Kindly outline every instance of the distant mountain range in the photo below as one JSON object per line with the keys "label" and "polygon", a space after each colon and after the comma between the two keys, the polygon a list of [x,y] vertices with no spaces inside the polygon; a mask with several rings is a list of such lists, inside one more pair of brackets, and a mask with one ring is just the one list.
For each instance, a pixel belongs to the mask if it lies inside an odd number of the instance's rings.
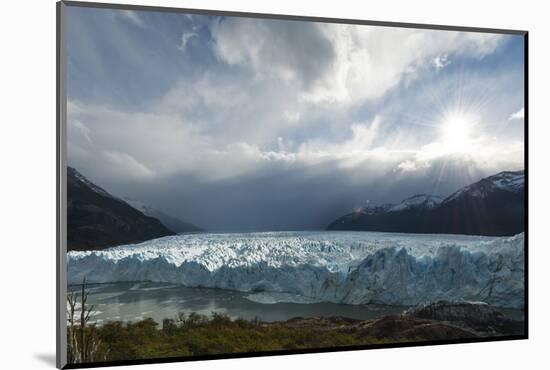
{"label": "distant mountain range", "polygon": [[[397,204],[387,204],[367,207],[341,217],[329,224],[327,230],[383,231],[388,232],[464,234],[500,236],[517,234],[524,231],[524,171],[498,173],[467,186],[444,198],[435,195],[419,194],[406,199]],[[75,169],[68,166],[67,173],[67,222],[68,250],[80,250],[101,249],[113,246],[144,241],[183,232],[202,231],[197,226],[178,219],[141,202],[117,198],[89,180]]]}
{"label": "distant mountain range", "polygon": [[153,217],[161,221],[161,223],[171,230],[177,233],[188,232],[196,232],[203,231],[202,229],[190,223],[181,220],[176,217],[167,214],[151,206],[140,201],[126,198],[123,199],[133,207],[149,217]]}
{"label": "distant mountain range", "polygon": [[415,195],[402,201],[398,204],[388,204],[377,206],[370,206],[339,218],[327,226],[327,230],[351,230],[420,233],[441,233],[498,236],[513,235],[524,231],[524,170],[514,172],[506,171],[486,178],[467,186],[444,198],[438,196],[423,194]]}
{"label": "distant mountain range", "polygon": [[[133,243],[176,234],[175,230],[169,227],[158,219],[136,208],[125,201],[110,194],[105,190],[89,180],[74,168],[68,166],[67,171],[67,250],[81,250],[100,249],[123,244]],[[167,216],[172,226],[179,231],[183,226],[184,231],[195,231],[200,230],[192,225],[183,222],[173,217]]]}

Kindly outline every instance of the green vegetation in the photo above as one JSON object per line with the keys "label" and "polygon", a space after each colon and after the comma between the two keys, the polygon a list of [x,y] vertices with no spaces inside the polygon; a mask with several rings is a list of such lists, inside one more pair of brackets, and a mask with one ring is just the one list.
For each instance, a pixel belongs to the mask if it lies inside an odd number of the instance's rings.
{"label": "green vegetation", "polygon": [[87,304],[88,295],[85,279],[79,292],[69,293],[67,297],[67,317],[68,359],[70,363],[83,363],[107,361],[223,354],[300,349],[319,348],[386,343],[392,341],[369,337],[356,330],[330,328],[314,323],[294,325],[289,321],[285,322],[267,323],[256,320],[232,319],[226,315],[217,313],[207,316],[194,313],[187,315],[181,313],[174,319],[165,319],[161,326],[150,318],[136,322],[108,322],[100,326],[90,321],[94,307]]}
{"label": "green vegetation", "polygon": [[150,318],[134,323],[110,322],[95,328],[94,334],[100,343],[95,354],[95,361],[139,359],[162,357],[205,355],[284,350],[372,344],[382,342],[373,338],[362,338],[351,333],[316,328],[290,327],[284,323],[264,323],[239,319],[233,320],[224,314],[213,313],[210,317],[192,313],[188,317],[182,314],[176,319],[165,319],[161,327]]}

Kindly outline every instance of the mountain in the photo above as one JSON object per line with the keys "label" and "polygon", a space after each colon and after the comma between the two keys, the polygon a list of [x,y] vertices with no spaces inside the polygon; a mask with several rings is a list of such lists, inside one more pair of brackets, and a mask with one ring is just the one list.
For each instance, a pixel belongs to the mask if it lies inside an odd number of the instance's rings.
{"label": "mountain", "polygon": [[432,195],[422,194],[418,194],[404,200],[400,203],[396,205],[389,208],[387,212],[396,212],[413,209],[431,209],[439,205],[443,200],[443,198],[438,196]]}
{"label": "mountain", "polygon": [[123,244],[133,243],[175,234],[172,230],[168,229],[157,219],[146,215],[132,207],[124,201],[113,196],[99,186],[93,183],[72,167],[67,167],[67,250],[83,250],[100,249]]}
{"label": "mountain", "polygon": [[514,172],[508,171],[499,173],[462,188],[444,199],[440,197],[422,194],[413,196],[396,205],[386,205],[366,208],[344,216],[331,223],[326,229],[333,230],[354,230],[396,232],[419,233],[436,233],[505,236],[514,235],[524,231],[524,170]]}
{"label": "mountain", "polygon": [[469,197],[474,198],[486,198],[497,192],[503,191],[507,193],[519,193],[524,191],[524,170],[514,172],[506,171],[483,179],[473,184],[467,186],[457,191],[444,200],[447,202],[451,202]]}
{"label": "mountain", "polygon": [[151,206],[139,201],[131,199],[125,198],[124,200],[133,207],[149,217],[153,217],[161,221],[161,223],[171,230],[177,233],[190,232],[195,232],[202,231],[202,229],[190,223],[181,220],[173,216],[167,214]]}

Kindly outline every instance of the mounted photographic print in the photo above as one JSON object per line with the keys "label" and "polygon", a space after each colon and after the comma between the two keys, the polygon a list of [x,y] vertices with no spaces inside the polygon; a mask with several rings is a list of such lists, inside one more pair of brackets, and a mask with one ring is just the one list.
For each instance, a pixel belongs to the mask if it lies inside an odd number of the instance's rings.
{"label": "mounted photographic print", "polygon": [[58,2],[58,367],[67,368],[443,344],[527,338],[527,32],[367,21],[74,2]]}

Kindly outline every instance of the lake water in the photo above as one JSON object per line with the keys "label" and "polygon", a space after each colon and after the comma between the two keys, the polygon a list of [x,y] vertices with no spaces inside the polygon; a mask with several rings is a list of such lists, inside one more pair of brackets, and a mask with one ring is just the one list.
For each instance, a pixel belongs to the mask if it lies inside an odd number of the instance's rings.
{"label": "lake water", "polygon": [[[192,312],[209,315],[213,312],[224,313],[233,318],[241,318],[249,320],[257,318],[263,321],[283,321],[294,317],[339,316],[365,320],[380,317],[385,315],[401,313],[406,307],[352,305],[309,301],[303,297],[303,303],[280,302],[286,300],[284,294],[273,294],[265,293],[257,294],[219,289],[193,288],[172,284],[148,282],[132,283],[92,284],[86,287],[89,293],[88,304],[94,305],[94,321],[101,323],[108,321],[136,321],[149,317],[160,323],[165,318],[175,318],[179,311],[188,314]],[[77,286],[70,286],[69,291],[81,289]],[[299,297],[292,297],[293,301]]]}
{"label": "lake water", "polygon": [[[232,318],[241,318],[249,320],[257,318],[263,321],[283,321],[295,317],[341,316],[358,319],[366,320],[403,312],[407,307],[400,306],[352,305],[311,301],[307,299],[294,296],[289,297],[279,293],[250,293],[218,289],[200,288],[192,288],[173,284],[149,282],[140,282],[136,283],[121,283],[93,284],[86,286],[89,294],[88,304],[94,305],[94,312],[93,320],[99,324],[109,321],[136,321],[146,318],[152,318],[160,324],[164,318],[175,318],[178,312],[183,312],[187,314],[193,312],[209,315],[213,312],[225,313]],[[502,310],[507,316],[517,319],[522,319],[523,313],[519,310],[509,310]],[[69,291],[80,290],[80,286],[69,286]],[[304,303],[289,303],[284,300],[300,301]]]}

